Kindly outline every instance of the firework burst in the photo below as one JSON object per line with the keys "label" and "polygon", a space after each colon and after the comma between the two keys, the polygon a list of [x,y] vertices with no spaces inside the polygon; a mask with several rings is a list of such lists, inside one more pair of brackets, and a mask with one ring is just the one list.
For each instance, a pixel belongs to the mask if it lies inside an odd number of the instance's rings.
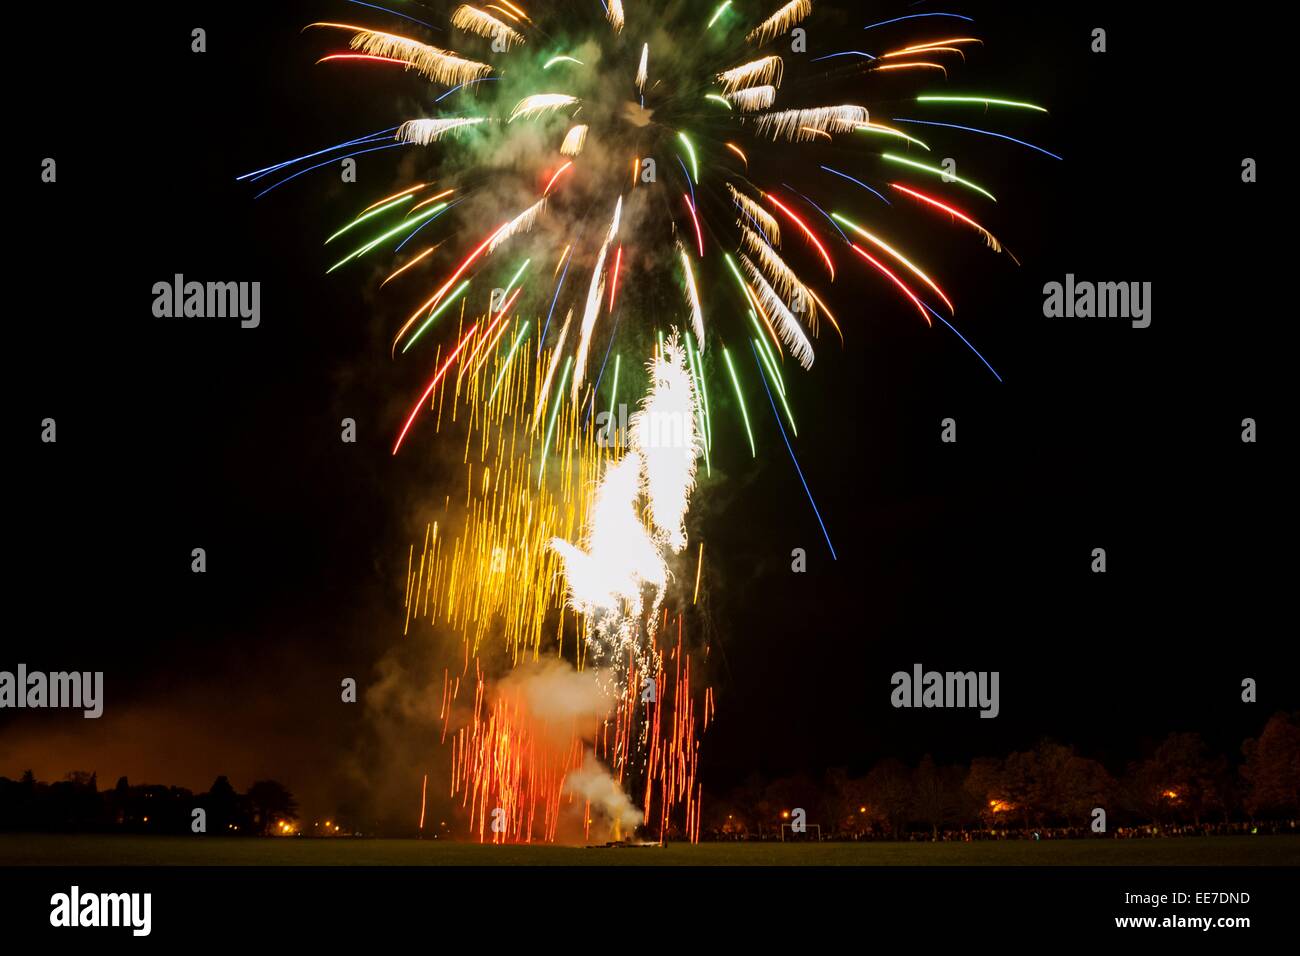
{"label": "firework burst", "polygon": [[[369,204],[330,238],[366,231],[370,236],[329,271],[390,255],[381,285],[409,314],[393,331],[393,353],[427,365],[429,378],[396,437],[393,453],[420,438],[462,441],[467,496],[429,525],[419,557],[411,546],[406,586],[407,625],[423,620],[458,630],[465,641],[460,673],[443,697],[449,727],[462,676],[477,688],[454,738],[455,786],[481,840],[496,809],[508,822],[492,839],[555,839],[562,803],[585,799],[588,826],[600,760],[620,789],[643,793],[643,818],[667,833],[673,808],[682,808],[679,831],[697,833],[700,795],[694,773],[698,738],[712,711],[712,690],[696,705],[675,582],[698,598],[704,548],[690,569],[686,517],[700,462],[710,475],[716,434],[710,397],[727,396],[737,434],[758,455],[751,404],[765,397],[832,553],[831,540],[789,439],[799,434],[783,374],[787,359],[812,369],[822,318],[844,335],[826,300],[846,264],[954,334],[955,304],[917,254],[904,251],[872,217],[889,192],[909,214],[942,217],[995,254],[1007,250],[984,224],[995,197],[981,186],[926,160],[928,130],[997,136],[1059,160],[1053,153],[992,131],[941,121],[960,109],[1043,111],[1024,100],[935,89],[936,76],[961,68],[981,41],[934,26],[959,14],[916,14],[865,26],[874,48],[807,55],[789,33],[816,25],[820,2],[794,0],[776,8],[728,2],[706,11],[693,3],[550,4],[533,11],[504,2],[448,7],[446,35],[328,22],[310,24],[322,35],[346,33],[349,53],[327,54],[321,64],[396,63],[427,81],[419,114],[394,117],[394,126],[240,177],[262,185],[259,196],[337,160],[396,148],[412,153],[416,183]],[[600,673],[608,704],[597,725],[545,746],[529,703],[492,690],[476,656],[487,637],[503,638],[515,664],[548,652]],[[665,646],[676,670],[670,718],[642,692],[641,681],[664,677]],[[918,84],[905,100],[940,119],[899,118],[899,82]],[[642,396],[629,428],[617,430],[619,398]],[[952,192],[976,193],[987,209],[971,214]],[[406,16],[365,3],[375,18]],[[677,643],[663,640],[675,620]]]}

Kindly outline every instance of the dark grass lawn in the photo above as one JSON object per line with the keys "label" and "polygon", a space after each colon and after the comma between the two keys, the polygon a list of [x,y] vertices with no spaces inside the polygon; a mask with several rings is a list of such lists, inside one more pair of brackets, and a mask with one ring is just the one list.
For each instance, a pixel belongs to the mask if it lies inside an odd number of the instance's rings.
{"label": "dark grass lawn", "polygon": [[0,838],[0,865],[98,866],[102,865],[371,866],[559,865],[563,866],[684,865],[764,866],[777,865],[854,866],[1179,866],[1300,865],[1300,837],[1258,836],[1125,840],[1083,840],[958,843],[725,843],[613,849],[551,846],[499,847],[437,841],[348,839],[236,839],[224,838],[2,834]]}

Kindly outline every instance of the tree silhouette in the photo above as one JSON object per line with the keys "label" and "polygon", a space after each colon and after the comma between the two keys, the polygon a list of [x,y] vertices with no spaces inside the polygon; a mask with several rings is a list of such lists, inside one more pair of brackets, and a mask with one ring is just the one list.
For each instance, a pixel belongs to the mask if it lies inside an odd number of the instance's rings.
{"label": "tree silhouette", "polygon": [[254,828],[260,833],[267,834],[278,821],[289,821],[296,820],[298,806],[292,795],[283,785],[273,780],[256,781],[250,788],[245,798],[249,809]]}
{"label": "tree silhouette", "polygon": [[925,754],[913,775],[913,805],[917,819],[930,826],[932,838],[937,839],[941,825],[952,820],[959,813],[959,772],[953,768],[937,767],[931,755]]}
{"label": "tree silhouette", "polygon": [[1037,819],[1042,815],[1040,809],[1035,802],[1039,795],[1038,780],[1040,773],[1037,753],[1030,751],[1012,753],[1004,762],[1002,785],[1009,804],[1013,806],[1025,829],[1029,829],[1032,821]]}
{"label": "tree silhouette", "polygon": [[1064,768],[1065,782],[1064,800],[1059,809],[1060,814],[1070,825],[1083,826],[1089,821],[1094,808],[1108,806],[1117,790],[1118,785],[1100,762],[1073,754]]}
{"label": "tree silhouette", "polygon": [[866,789],[870,803],[887,825],[891,836],[897,838],[903,831],[912,811],[913,797],[910,769],[897,760],[891,757],[875,765],[866,777]]}
{"label": "tree silhouette", "polygon": [[225,775],[217,777],[207,793],[201,796],[198,802],[206,810],[208,833],[226,834],[236,828],[246,831],[247,823],[242,811],[240,798]]}
{"label": "tree silhouette", "polygon": [[1223,758],[1212,758],[1201,735],[1193,733],[1173,733],[1162,742],[1148,762],[1151,766],[1150,775],[1155,778],[1160,800],[1167,803],[1177,815],[1187,815],[1197,826],[1207,811],[1220,807],[1223,801],[1216,784]]}
{"label": "tree silhouette", "polygon": [[1005,822],[1009,807],[1014,804],[1008,791],[1004,761],[996,758],[978,758],[973,760],[962,786],[964,792],[975,805],[975,813],[987,826],[994,827]]}
{"label": "tree silhouette", "polygon": [[870,796],[865,780],[851,778],[844,768],[835,768],[827,774],[828,797],[823,801],[829,815],[829,821],[833,830],[859,836],[865,832],[876,815],[870,805]]}
{"label": "tree silhouette", "polygon": [[1241,769],[1242,776],[1247,783],[1246,808],[1253,817],[1268,813],[1294,814],[1300,807],[1300,714],[1277,713],[1269,720],[1259,738],[1247,740],[1243,745],[1242,752],[1246,759]]}

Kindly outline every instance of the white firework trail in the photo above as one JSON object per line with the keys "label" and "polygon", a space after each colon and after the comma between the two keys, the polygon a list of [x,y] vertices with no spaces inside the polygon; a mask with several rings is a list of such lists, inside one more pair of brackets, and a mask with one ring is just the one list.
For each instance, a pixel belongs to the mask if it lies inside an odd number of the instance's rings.
{"label": "white firework trail", "polygon": [[562,154],[575,157],[581,153],[584,147],[589,127],[585,125],[575,125],[569,129],[561,146]]}
{"label": "white firework trail", "polygon": [[578,399],[580,384],[585,375],[592,333],[604,298],[605,283],[604,268],[608,252],[608,245],[604,245],[598,254],[584,309],[571,387],[571,397],[574,402]]}
{"label": "white firework trail", "polygon": [[753,30],[746,36],[749,42],[761,45],[786,32],[809,15],[812,11],[812,0],[791,0]]}
{"label": "white firework trail", "polygon": [[815,138],[817,134],[845,133],[852,132],[869,120],[867,108],[855,105],[840,105],[816,108],[789,110],[766,114],[756,117],[757,128],[760,135],[770,134],[774,140],[783,137],[789,141],[805,141]]}
{"label": "white firework trail", "polygon": [[[408,69],[413,69],[437,83],[454,86],[485,77],[492,72],[492,66],[461,57],[453,52],[440,49],[402,36],[374,30],[364,30],[354,34],[349,43],[350,47],[368,55],[404,60]],[[346,26],[331,24],[319,24],[323,26]]]}
{"label": "white firework trail", "polygon": [[756,291],[758,300],[776,326],[777,334],[804,369],[811,369],[814,359],[814,351],[798,320],[748,256],[742,254],[739,258]]}
{"label": "white firework trail", "polygon": [[573,317],[573,312],[571,308],[567,315],[558,340],[553,352],[539,395],[533,418],[532,430],[536,430],[541,420],[543,407],[550,392],[550,386],[558,366],[561,355]]}
{"label": "white firework trail", "polygon": [[610,247],[617,237],[621,221],[622,205],[623,200],[621,195],[617,202],[611,225],[597,257],[584,311],[572,383],[571,393],[573,400],[577,400],[580,384],[585,375],[592,334],[602,305],[605,286],[605,265]]}
{"label": "white firework trail", "polygon": [[719,74],[717,78],[722,85],[724,93],[730,94],[742,89],[758,85],[771,85],[779,88],[783,74],[783,61],[779,56],[771,55],[742,65]]}
{"label": "white firework trail", "polygon": [[[781,239],[780,228],[776,219],[763,207],[740,191],[732,183],[727,183],[727,187],[732,197],[733,201],[743,214],[753,220],[771,243],[779,244]],[[743,217],[736,222],[740,226],[746,225]]]}
{"label": "white firework trail", "polygon": [[736,91],[727,95],[726,99],[743,112],[751,112],[769,108],[774,104],[776,89],[771,85],[762,85]]}
{"label": "white firework trail", "polygon": [[756,257],[764,272],[769,278],[775,290],[786,303],[798,303],[791,306],[791,310],[806,315],[813,315],[813,300],[793,269],[789,267],[761,233],[742,223],[740,223],[742,244]]}
{"label": "white firework trail", "polygon": [[691,310],[692,327],[701,352],[705,346],[705,340],[703,314],[701,303],[689,255],[684,245],[678,241],[677,247],[683,267],[686,284],[687,300]]}
{"label": "white firework trail", "polygon": [[452,25],[459,29],[474,33],[485,38],[502,41],[508,50],[511,45],[525,43],[524,36],[499,19],[475,7],[468,5],[460,5],[453,13],[451,19]]}
{"label": "white firework trail", "polygon": [[533,228],[539,215],[544,211],[547,200],[543,198],[513,219],[495,234],[487,251],[488,256],[493,254],[500,245],[517,234],[528,232]]}
{"label": "white firework trail", "polygon": [[643,93],[645,85],[648,80],[648,69],[649,47],[647,42],[643,47],[640,62],[636,76],[636,80],[638,91]]}
{"label": "white firework trail", "polygon": [[623,29],[625,22],[624,10],[622,0],[608,0],[607,9],[607,17],[615,32],[619,32]]}
{"label": "white firework trail", "polygon": [[562,108],[580,102],[577,98],[568,94],[550,93],[544,93],[529,96],[519,102],[514,108],[507,122],[512,122],[518,118],[532,116]]}
{"label": "white firework trail", "polygon": [[435,118],[411,120],[402,124],[395,135],[396,140],[421,145],[428,145],[439,140],[450,132],[485,123],[484,118]]}

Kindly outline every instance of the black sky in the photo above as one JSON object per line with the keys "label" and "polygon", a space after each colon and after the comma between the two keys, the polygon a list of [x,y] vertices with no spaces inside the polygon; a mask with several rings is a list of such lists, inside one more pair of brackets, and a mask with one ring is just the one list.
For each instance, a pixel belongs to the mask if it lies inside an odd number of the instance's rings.
{"label": "black sky", "polygon": [[[973,114],[952,121],[1012,132],[1063,155],[1063,164],[1000,141],[933,132],[1001,202],[969,203],[1024,263],[1020,269],[937,217],[887,220],[955,294],[958,326],[1003,375],[1001,384],[947,329],[927,329],[892,291],[864,275],[836,285],[847,347],[823,334],[812,374],[787,376],[802,429],[796,448],[839,555],[833,562],[767,408],[756,406],[760,463],[751,465],[741,434],[721,427],[714,479],[699,491],[690,530],[708,542],[718,720],[703,742],[705,790],[746,777],[867,765],[884,756],[954,760],[1010,751],[1050,734],[1114,764],[1173,730],[1198,730],[1231,751],[1276,709],[1300,706],[1282,598],[1293,542],[1282,398],[1291,360],[1278,166],[1268,163],[1267,64],[1245,41],[1259,25],[1153,16],[1137,4],[960,4],[986,39],[951,87],[1004,91],[1051,106],[1050,118]],[[11,621],[0,668],[105,670],[109,698],[101,722],[31,712],[0,717],[0,775],[84,769],[203,788],[219,772],[241,786],[271,775],[325,806],[345,758],[364,740],[362,710],[337,704],[340,677],[372,681],[378,661],[400,644],[405,555],[420,502],[445,493],[434,466],[387,454],[399,416],[428,369],[388,363],[386,334],[360,274],[324,276],[323,237],[394,182],[395,158],[363,159],[357,188],[324,169],[257,201],[235,175],[406,119],[392,74],[312,66],[327,41],[298,31],[313,18],[389,24],[390,18],[341,2],[235,5],[203,2],[126,11],[89,27],[85,54],[34,56],[15,95],[20,229],[13,230],[9,362]],[[892,710],[888,676],[913,665],[1002,672],[1002,716]],[[154,319],[150,287],[173,276],[263,282],[263,327]],[[1153,326],[1044,319],[1041,287],[1069,272],[1088,280],[1153,282]],[[56,8],[15,10],[39,36],[67,25]],[[816,180],[843,208],[876,215],[870,196]],[[861,45],[811,29],[813,54]],[[360,444],[340,444],[337,423],[347,414],[360,422]],[[58,185],[36,182],[42,157],[58,158]],[[1240,183],[1244,156],[1260,159],[1261,184]],[[38,422],[57,418],[58,445],[38,444]],[[1261,703],[1242,705],[1239,682],[1259,678]],[[1260,421],[1260,444],[1239,442],[1241,418]],[[938,442],[940,419],[958,419],[958,445]],[[190,574],[191,548],[207,548],[210,572]],[[1107,28],[1110,52],[1089,53],[1091,29]],[[189,53],[190,29],[206,28],[209,53]],[[914,9],[900,5],[847,18],[864,23]],[[1108,574],[1089,573],[1092,548],[1108,549]],[[789,572],[794,547],[808,549],[808,574]],[[417,766],[392,766],[385,773],[418,781]]]}

